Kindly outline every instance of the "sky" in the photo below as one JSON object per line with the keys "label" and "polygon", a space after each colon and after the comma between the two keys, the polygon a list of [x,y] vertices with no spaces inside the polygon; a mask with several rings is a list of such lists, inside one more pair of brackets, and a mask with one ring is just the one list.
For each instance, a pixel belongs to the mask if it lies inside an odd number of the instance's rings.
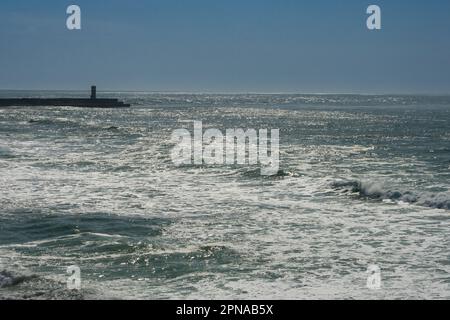
{"label": "sky", "polygon": [[[94,83],[101,90],[208,92],[250,92],[349,93],[387,94],[394,93],[450,94],[450,0],[398,0],[394,1],[328,0],[303,1],[298,0],[113,0],[0,0],[0,89],[13,90],[26,89],[47,90],[84,90]],[[366,28],[366,8],[373,3],[381,7],[382,30],[371,31]],[[66,8],[73,3],[81,7],[82,29],[69,31],[66,26]]]}

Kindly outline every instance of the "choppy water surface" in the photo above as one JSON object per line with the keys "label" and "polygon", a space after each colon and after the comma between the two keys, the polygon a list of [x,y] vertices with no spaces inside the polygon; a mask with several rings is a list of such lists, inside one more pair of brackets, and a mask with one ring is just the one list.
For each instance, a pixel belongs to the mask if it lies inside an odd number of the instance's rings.
{"label": "choppy water surface", "polygon": [[[0,298],[123,298],[156,299],[199,298],[265,298],[288,299],[319,298],[407,299],[418,298],[450,299],[450,216],[450,97],[290,95],[230,95],[136,94],[111,94],[134,104],[134,108],[118,110],[38,107],[0,109]],[[284,174],[276,177],[260,177],[257,166],[173,166],[170,156],[172,131],[181,128],[193,129],[190,120],[202,120],[204,128],[231,128],[280,129],[281,168]],[[83,288],[80,293],[65,290],[66,268],[71,265],[81,266]],[[371,263],[381,267],[382,289],[374,291],[366,288],[367,268]],[[42,92],[42,97],[62,94]],[[2,97],[18,94],[2,92]]]}

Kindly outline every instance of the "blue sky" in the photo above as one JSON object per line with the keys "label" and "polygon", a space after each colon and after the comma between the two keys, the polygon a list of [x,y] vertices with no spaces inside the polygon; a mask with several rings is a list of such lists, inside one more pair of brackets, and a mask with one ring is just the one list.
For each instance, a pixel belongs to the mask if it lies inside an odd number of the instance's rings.
{"label": "blue sky", "polygon": [[[312,93],[413,93],[450,94],[450,0],[405,1],[318,0],[314,1],[284,0],[100,0],[46,1],[2,0],[0,4],[0,89],[87,89],[91,83],[96,83],[100,89],[117,90],[221,92],[289,92]],[[78,4],[82,10],[82,31],[70,31],[66,29],[66,7],[71,4]],[[366,27],[366,8],[371,4],[378,4],[382,10],[382,31],[369,31]]]}

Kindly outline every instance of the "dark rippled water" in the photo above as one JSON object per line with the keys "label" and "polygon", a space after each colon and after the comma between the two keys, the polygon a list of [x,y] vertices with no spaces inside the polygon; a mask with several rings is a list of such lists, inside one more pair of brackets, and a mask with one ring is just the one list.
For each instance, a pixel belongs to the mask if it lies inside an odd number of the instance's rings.
{"label": "dark rippled water", "polygon": [[[134,107],[122,110],[33,107],[0,108],[0,272],[0,298],[137,298],[141,299],[210,298],[265,298],[288,299],[317,298],[438,298],[450,299],[450,216],[450,97],[291,95],[213,95],[110,93],[132,103]],[[170,156],[172,131],[181,128],[192,130],[190,120],[203,121],[204,128],[231,128],[280,129],[280,157],[283,174],[275,177],[260,177],[257,166],[173,166]],[[82,291],[70,292],[65,289],[66,267],[78,264],[82,273]],[[381,269],[382,289],[374,291],[366,288],[367,266],[376,263]],[[75,96],[80,94],[41,92],[42,96]],[[2,92],[0,96],[35,95],[39,93]]]}

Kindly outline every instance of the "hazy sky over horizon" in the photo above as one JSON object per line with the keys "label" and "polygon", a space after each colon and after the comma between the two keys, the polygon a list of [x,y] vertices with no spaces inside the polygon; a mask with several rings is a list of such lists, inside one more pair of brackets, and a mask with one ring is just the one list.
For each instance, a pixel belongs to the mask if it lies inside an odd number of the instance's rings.
{"label": "hazy sky over horizon", "polygon": [[[310,1],[289,0],[130,0],[126,1],[110,0],[38,1],[2,0],[0,4],[0,89],[86,89],[95,82],[101,90],[252,92],[371,93],[450,93],[450,0],[399,1],[323,0]],[[382,31],[369,31],[366,27],[366,8],[371,4],[378,4],[382,10]],[[82,12],[82,31],[70,31],[66,29],[66,8],[72,4],[80,5]]]}

